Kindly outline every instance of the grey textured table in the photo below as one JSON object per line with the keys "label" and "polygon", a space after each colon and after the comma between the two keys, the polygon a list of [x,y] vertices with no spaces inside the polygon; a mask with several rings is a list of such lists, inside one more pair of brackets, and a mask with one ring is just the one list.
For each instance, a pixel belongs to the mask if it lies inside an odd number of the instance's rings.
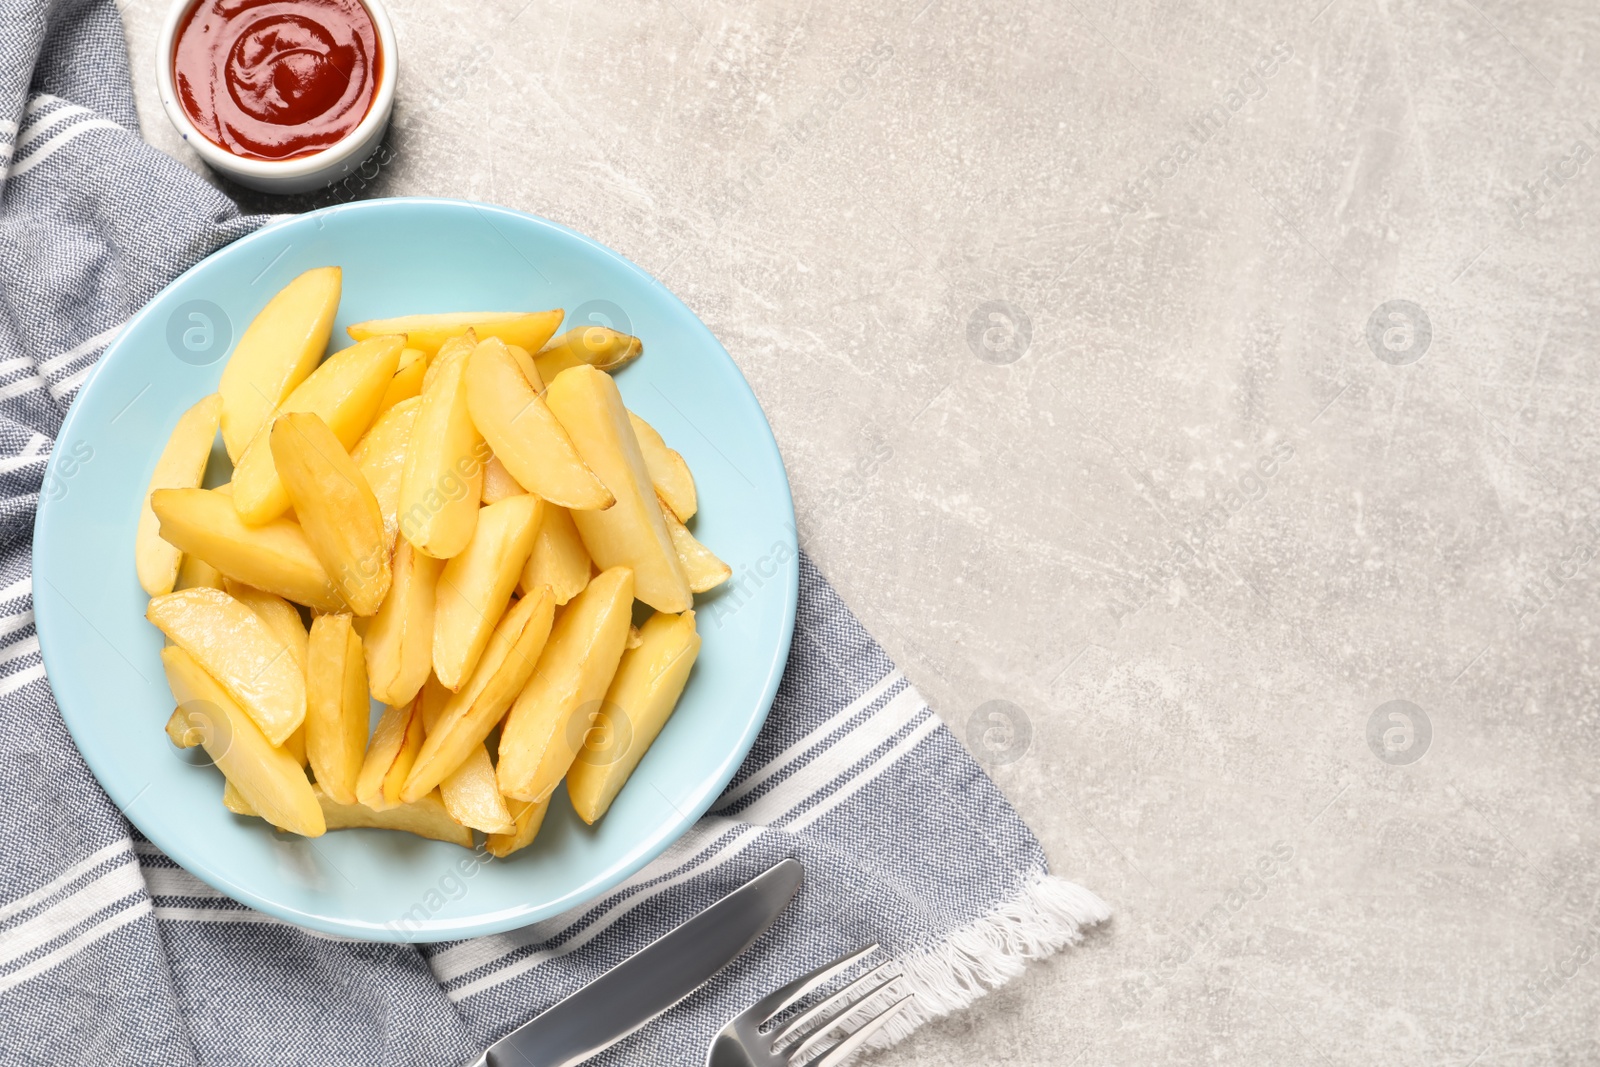
{"label": "grey textured table", "polygon": [[[340,195],[459,195],[536,211],[596,237],[662,277],[723,340],[763,402],[788,463],[804,545],[919,687],[967,739],[1042,838],[1055,868],[1103,894],[1118,914],[1108,930],[878,1059],[883,1064],[1588,1064],[1600,1060],[1597,1025],[1596,640],[1596,327],[1600,10],[1577,0],[1326,0],[1101,6],[1075,3],[739,4],[689,0],[608,5],[394,1],[403,51],[399,103],[384,166]],[[156,101],[150,67],[160,3],[133,0],[126,13],[147,137],[182,153]]]}

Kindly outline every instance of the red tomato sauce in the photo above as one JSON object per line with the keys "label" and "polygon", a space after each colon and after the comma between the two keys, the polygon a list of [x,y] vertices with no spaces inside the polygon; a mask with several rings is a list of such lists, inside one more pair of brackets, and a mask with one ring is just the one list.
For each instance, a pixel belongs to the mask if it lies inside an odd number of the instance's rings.
{"label": "red tomato sauce", "polygon": [[238,157],[283,161],[310,155],[341,140],[361,122],[372,106],[381,78],[383,60],[373,19],[359,0],[199,0],[178,29],[172,62],[175,87],[185,114],[206,138]]}

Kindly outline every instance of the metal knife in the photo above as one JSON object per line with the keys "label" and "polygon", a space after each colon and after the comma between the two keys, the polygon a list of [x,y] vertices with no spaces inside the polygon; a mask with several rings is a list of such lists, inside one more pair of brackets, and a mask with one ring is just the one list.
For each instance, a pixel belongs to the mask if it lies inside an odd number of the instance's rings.
{"label": "metal knife", "polygon": [[696,990],[753,943],[788,906],[803,880],[803,866],[794,859],[785,859],[493,1044],[471,1067],[568,1067],[578,1064],[648,1023]]}

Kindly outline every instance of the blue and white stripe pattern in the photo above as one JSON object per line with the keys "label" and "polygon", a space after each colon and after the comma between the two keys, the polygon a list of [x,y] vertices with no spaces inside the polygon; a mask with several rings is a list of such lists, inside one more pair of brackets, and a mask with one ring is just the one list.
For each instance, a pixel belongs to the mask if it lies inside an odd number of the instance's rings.
{"label": "blue and white stripe pattern", "polygon": [[1038,843],[991,783],[803,557],[799,618],[791,658],[766,730],[715,809],[654,863],[589,906],[512,933],[441,945],[359,943],[306,931],[243,907],[182,870],[136,833],[93,781],[66,732],[45,681],[31,611],[30,538],[46,460],[65,409],[122,323],[184,267],[258,225],[213,188],[138,138],[119,18],[111,0],[23,0],[0,11],[0,588],[0,811],[6,821],[0,877],[0,1064],[445,1065],[470,1061],[482,1047],[781,858],[799,857],[808,872],[802,895],[768,935],[684,1004],[599,1057],[599,1063],[700,1064],[711,1035],[737,1010],[794,975],[872,939],[898,959],[918,1000],[887,1037],[964,1005],[1109,915],[1093,894],[1049,875]]}

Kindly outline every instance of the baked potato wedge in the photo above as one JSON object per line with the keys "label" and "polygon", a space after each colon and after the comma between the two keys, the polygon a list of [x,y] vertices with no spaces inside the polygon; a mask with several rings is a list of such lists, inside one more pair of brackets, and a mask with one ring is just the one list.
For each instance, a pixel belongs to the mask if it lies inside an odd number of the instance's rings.
{"label": "baked potato wedge", "polygon": [[610,685],[623,652],[630,624],[634,591],[633,573],[624,566],[603,571],[569,604],[557,620],[531,679],[517,698],[502,728],[497,773],[501,793],[513,799],[532,801],[546,800],[571,767],[583,735],[582,729],[573,737],[573,717],[598,706]]}
{"label": "baked potato wedge", "polygon": [[456,692],[470,676],[508,601],[532,549],[545,502],[536,496],[524,494],[481,508],[471,541],[459,554],[448,560],[438,578],[432,658],[434,673],[445,687]]}
{"label": "baked potato wedge", "polygon": [[392,582],[385,601],[366,628],[364,643],[370,689],[373,699],[394,706],[407,705],[416,698],[432,669],[436,587],[445,562],[419,553],[409,542],[401,540],[394,553]]}
{"label": "baked potato wedge", "polygon": [[593,566],[568,510],[547,502],[531,554],[519,580],[519,588],[525,594],[543,585],[551,589],[557,605],[565,605],[589,583]]}
{"label": "baked potato wedge", "polygon": [[478,343],[467,365],[467,394],[471,418],[496,456],[519,485],[530,492],[570,509],[600,509],[610,507],[613,497],[585,463],[561,423],[552,415],[508,347],[493,338]]}
{"label": "baked potato wedge", "polygon": [[356,796],[359,803],[375,811],[382,811],[399,803],[399,787],[410,768],[422,743],[424,731],[420,696],[410,704],[402,707],[386,707],[370,739],[356,782]]}
{"label": "baked potato wedge", "polygon": [[692,592],[699,593],[708,591],[728,580],[732,575],[732,569],[701,543],[693,535],[679,519],[665,499],[660,499],[661,511]]}
{"label": "baked potato wedge", "polygon": [[486,505],[496,503],[511,496],[524,495],[526,491],[510,474],[496,456],[490,456],[484,468],[484,475],[481,493],[481,502]]}
{"label": "baked potato wedge", "polygon": [[422,837],[458,845],[469,849],[473,847],[472,831],[452,819],[437,791],[413,803],[391,806],[377,811],[362,804],[340,804],[318,788],[315,793],[328,830],[360,828],[385,829],[407,832]]}
{"label": "baked potato wedge", "polygon": [[576,813],[591,826],[605,814],[675,709],[701,646],[692,610],[678,615],[655,614],[639,629],[639,644],[623,653],[614,678],[601,706],[600,715],[611,721],[595,723],[603,737],[596,744],[589,743],[591,731],[567,775],[567,791]]}
{"label": "baked potato wedge", "polygon": [[321,267],[304,272],[273,296],[247,327],[224,368],[218,388],[222,401],[219,423],[227,453],[234,464],[279,404],[316,368],[326,349],[342,289],[342,273],[339,267]]}
{"label": "baked potato wedge", "polygon": [[420,395],[428,363],[427,357],[418,349],[406,348],[402,350],[395,374],[384,391],[373,420],[403,401]]}
{"label": "baked potato wedge", "polygon": [[637,338],[600,325],[577,326],[550,340],[534,357],[543,382],[548,382],[570,367],[585,364],[607,371],[618,370],[640,356],[643,351],[642,342]]}
{"label": "baked potato wedge", "polygon": [[160,538],[158,520],[149,503],[149,493],[162,489],[200,487],[218,428],[222,401],[218,393],[202,399],[180,416],[156,464],[142,508],[135,538],[135,556],[136,572],[142,587],[149,597],[172,592],[177,580],[181,563],[181,551]]}
{"label": "baked potato wedge", "polygon": [[485,844],[489,852],[497,858],[504,858],[532,843],[542,826],[550,802],[548,798],[538,802],[508,800],[507,804],[515,825],[514,832],[507,834],[488,834]]}
{"label": "baked potato wedge", "polygon": [[547,588],[543,587],[513,604],[497,625],[467,684],[447,697],[427,732],[426,737],[401,791],[401,800],[418,798],[436,787],[469,757],[473,748],[482,744],[532,677],[550,634],[555,606]]}
{"label": "baked potato wedge", "polygon": [[687,523],[697,511],[697,494],[690,469],[681,455],[667,446],[659,433],[645,421],[629,410],[629,417],[657,495],[664,500],[681,523]]}
{"label": "baked potato wedge", "polygon": [[245,523],[258,526],[284,514],[292,504],[276,468],[270,441],[270,424],[283,414],[312,413],[326,423],[346,451],[352,449],[369,427],[398,360],[404,340],[399,337],[380,337],[333,354],[288,396],[262,426],[238,460],[232,478],[234,504]]}
{"label": "baked potato wedge", "polygon": [[182,557],[174,589],[178,590],[200,587],[222,589],[225,585],[225,580],[221,572],[196,556],[185,553]]}
{"label": "baked potato wedge", "polygon": [[[186,558],[216,569],[215,587],[221,588],[222,575],[319,611],[343,611],[345,606],[298,523],[283,517],[258,526],[248,526],[240,519],[230,497],[220,490],[195,489],[160,489],[150,495],[151,506],[160,521],[160,537],[183,550]],[[181,568],[178,584],[187,588]]]}
{"label": "baked potato wedge", "polygon": [[309,638],[306,668],[307,706],[306,729],[306,751],[317,782],[328,795],[343,805],[356,803],[355,787],[364,758],[370,714],[366,670],[361,638],[355,631],[350,614],[323,614],[314,618]]}
{"label": "baked potato wedge", "polygon": [[616,498],[616,504],[602,511],[573,511],[573,519],[589,555],[600,568],[627,567],[634,573],[636,597],[658,611],[676,613],[692,607],[692,592],[665,522],[643,454],[614,381],[608,374],[586,365],[563,371],[548,388],[545,402],[570,435],[582,458]]}
{"label": "baked potato wedge", "polygon": [[251,817],[259,817],[258,813],[233,784],[229,779],[224,778],[224,786],[222,794],[222,801],[225,808],[235,814]]}
{"label": "baked potato wedge", "polygon": [[302,766],[287,752],[270,744],[252,719],[194,657],[176,644],[163,649],[161,655],[170,687],[191,728],[197,730],[208,755],[254,811],[280,829],[310,837],[320,836],[325,830],[325,821]]}
{"label": "baked potato wedge", "polygon": [[453,345],[438,356],[429,369],[406,453],[397,506],[400,534],[425,554],[446,560],[462,551],[471,540],[478,516],[484,464],[489,456],[484,441],[469,413],[465,385],[468,349]]}
{"label": "baked potato wedge", "polygon": [[222,588],[225,592],[254,612],[303,667],[306,661],[308,634],[298,610],[282,597],[268,593],[224,576]]}
{"label": "baked potato wedge", "polygon": [[346,329],[352,339],[359,341],[386,334],[403,334],[407,339],[407,346],[421,350],[429,357],[434,356],[448,340],[472,330],[480,338],[493,337],[535,352],[542,348],[562,322],[563,312],[558,310],[536,312],[462,312],[411,315],[354,324]]}
{"label": "baked potato wedge", "polygon": [[282,745],[305,719],[306,697],[302,660],[250,609],[223,591],[197,587],[152,598],[145,616],[175,645],[183,649],[226,690],[235,702],[249,715],[271,745]]}
{"label": "baked potato wedge", "polygon": [[505,801],[498,791],[494,768],[484,744],[480,743],[470,753],[466,760],[439,785],[439,792],[447,810],[453,819],[462,825],[488,833],[512,834],[517,828]]}
{"label": "baked potato wedge", "polygon": [[391,584],[390,553],[381,509],[366,479],[327,424],[315,412],[281,414],[270,427],[270,443],[275,466],[313,551],[333,581],[336,591],[357,616],[376,614]]}
{"label": "baked potato wedge", "polygon": [[387,542],[393,547],[398,536],[398,503],[407,450],[421,400],[417,396],[401,402],[379,416],[351,452],[351,458],[361,471],[373,493],[382,514]]}

